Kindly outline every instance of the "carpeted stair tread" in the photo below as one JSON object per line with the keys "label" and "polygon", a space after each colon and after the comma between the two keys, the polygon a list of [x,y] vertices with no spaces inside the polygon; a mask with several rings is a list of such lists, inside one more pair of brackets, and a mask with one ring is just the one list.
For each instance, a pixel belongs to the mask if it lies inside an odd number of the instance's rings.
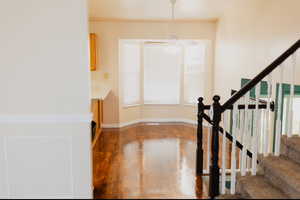
{"label": "carpeted stair tread", "polygon": [[272,156],[268,156],[270,157],[265,157],[261,163],[260,163],[264,171],[264,175],[269,181],[273,185],[280,189],[291,198],[300,198],[300,165],[289,159],[283,156],[278,157]]}
{"label": "carpeted stair tread", "polygon": [[285,199],[288,197],[285,195],[279,190],[270,184],[264,177],[265,176],[256,175],[258,176],[249,176],[239,177],[238,180],[237,188],[237,192],[242,198],[259,199]]}
{"label": "carpeted stair tread", "polygon": [[282,142],[281,153],[299,164],[300,164],[300,138],[299,136],[295,136],[288,138],[286,137],[288,136],[282,136]]}
{"label": "carpeted stair tread", "polygon": [[240,197],[242,196],[237,195],[232,195],[228,194],[226,195],[222,195],[215,198],[218,199],[244,199]]}

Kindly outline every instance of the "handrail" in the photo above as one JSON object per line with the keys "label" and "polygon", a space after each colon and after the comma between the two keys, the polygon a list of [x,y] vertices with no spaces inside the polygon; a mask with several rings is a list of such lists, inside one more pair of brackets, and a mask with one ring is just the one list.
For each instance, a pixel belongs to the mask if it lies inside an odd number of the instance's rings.
{"label": "handrail", "polygon": [[249,91],[262,80],[280,65],[290,56],[297,51],[300,46],[300,40],[299,40],[294,44],[286,51],[274,61],[266,68],[254,78],[249,82],[241,89],[237,92],[228,100],[222,105],[222,112],[224,112],[228,107],[232,105],[237,101]]}
{"label": "handrail", "polygon": [[[197,167],[196,171],[197,175],[201,175],[204,169],[199,166],[203,166],[203,139],[202,141],[203,133],[203,119],[207,121],[212,124],[211,153],[212,154],[209,169],[210,174],[209,181],[209,196],[213,199],[220,194],[220,178],[219,155],[219,136],[221,131],[228,139],[237,143],[233,144],[240,148],[245,149],[248,156],[252,156],[256,155],[249,151],[241,144],[220,126],[222,115],[225,110],[232,109],[234,104],[242,97],[253,88],[268,75],[272,72],[279,66],[289,57],[297,51],[300,47],[300,40],[299,40],[276,59],[260,73],[250,81],[243,87],[238,91],[231,96],[223,105],[220,105],[220,96],[216,95],[213,98],[213,105],[204,105],[203,102],[204,99],[201,96],[198,100],[198,116],[197,139]],[[239,109],[244,109],[248,106],[248,109],[255,109],[258,105],[258,109],[262,109],[269,108],[269,103],[272,111],[272,105],[274,109],[275,107],[274,102],[268,102],[267,104],[263,102],[258,99],[259,104],[251,105],[253,104],[239,105],[236,107]],[[211,108],[212,108],[213,114],[213,119],[212,119],[204,113],[204,111]],[[236,189],[233,187],[232,192]]]}

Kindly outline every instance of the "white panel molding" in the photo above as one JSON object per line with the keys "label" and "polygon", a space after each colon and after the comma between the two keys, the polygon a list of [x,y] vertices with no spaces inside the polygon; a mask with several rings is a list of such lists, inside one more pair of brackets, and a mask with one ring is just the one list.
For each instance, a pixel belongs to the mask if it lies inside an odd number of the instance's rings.
{"label": "white panel molding", "polygon": [[34,194],[28,195],[24,198],[32,197],[35,198],[39,198],[60,199],[68,199],[75,198],[74,193],[74,181],[73,160],[73,137],[67,136],[8,136],[4,137],[4,142],[5,162],[6,179],[7,189],[7,194],[8,198],[19,198],[19,195],[18,197],[11,193],[10,187],[11,187],[9,168],[9,164],[13,165],[9,159],[8,154],[8,141],[9,139],[13,141],[16,140],[32,141],[37,139],[48,140],[46,139],[53,140],[58,140],[67,142],[67,143],[70,147],[65,149],[68,153],[68,157],[70,157],[69,163],[70,169],[69,167],[70,178],[69,182],[70,188],[70,193],[54,195],[50,194],[46,194],[42,196],[34,196]]}
{"label": "white panel molding", "polygon": [[84,114],[64,115],[0,115],[0,124],[12,124],[19,123],[23,124],[48,123],[89,123],[92,121],[92,115],[91,113],[89,114]]}
{"label": "white panel molding", "polygon": [[5,175],[5,179],[7,191],[7,194],[6,194],[9,199],[10,195],[9,180],[8,160],[7,155],[7,139],[5,136],[3,139],[3,145],[4,157]]}
{"label": "white panel molding", "polygon": [[132,125],[140,123],[173,123],[171,122],[180,123],[185,123],[195,125],[197,125],[197,121],[195,120],[184,119],[178,118],[159,118],[155,119],[155,118],[152,119],[148,118],[150,119],[145,119],[135,120],[128,122],[122,123],[104,124],[103,123],[102,128],[121,128]]}
{"label": "white panel molding", "polygon": [[71,177],[70,175],[71,191],[72,197],[70,198],[74,198],[75,191],[74,182],[75,178],[74,177],[73,162],[73,137],[69,137],[70,146],[69,146],[70,148],[69,149],[70,153],[69,151],[70,157],[70,171]]}

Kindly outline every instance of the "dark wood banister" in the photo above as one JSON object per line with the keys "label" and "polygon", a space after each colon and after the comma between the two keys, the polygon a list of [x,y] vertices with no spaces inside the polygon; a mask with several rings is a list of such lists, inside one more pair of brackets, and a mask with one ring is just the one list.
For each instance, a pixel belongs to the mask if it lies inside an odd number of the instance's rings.
{"label": "dark wood banister", "polygon": [[286,51],[274,61],[266,68],[253,79],[249,82],[241,89],[237,92],[228,100],[222,105],[222,113],[237,101],[249,91],[262,80],[280,65],[290,56],[297,51],[300,46],[300,40],[299,40],[294,44]]}
{"label": "dark wood banister", "polygon": [[[226,110],[232,108],[234,103],[235,103],[268,75],[286,60],[290,56],[297,51],[300,46],[300,40],[299,40],[294,44],[253,79],[249,82],[241,89],[231,96],[232,97],[222,105],[220,105],[220,96],[216,95],[213,98],[214,103],[210,106],[204,105],[202,96],[198,100],[198,117],[197,140],[197,169],[196,171],[197,175],[201,175],[203,168],[199,166],[203,166],[203,139],[202,141],[203,133],[203,119],[207,120],[207,121],[213,125],[212,128],[211,153],[212,153],[209,170],[210,173],[209,178],[209,196],[213,199],[220,194],[219,188],[220,184],[220,170],[218,162],[219,160],[219,132],[223,132],[224,136],[226,136],[230,141],[234,138],[228,133],[219,125],[221,120],[222,113]],[[213,119],[210,119],[204,112],[205,109],[209,109],[212,105],[213,111]],[[244,145],[242,145],[237,142],[237,146],[242,149]],[[237,107],[244,106],[240,109],[245,109],[245,105],[240,105]],[[252,153],[247,151],[247,155],[252,156]],[[264,107],[267,105],[265,104],[259,105]]]}

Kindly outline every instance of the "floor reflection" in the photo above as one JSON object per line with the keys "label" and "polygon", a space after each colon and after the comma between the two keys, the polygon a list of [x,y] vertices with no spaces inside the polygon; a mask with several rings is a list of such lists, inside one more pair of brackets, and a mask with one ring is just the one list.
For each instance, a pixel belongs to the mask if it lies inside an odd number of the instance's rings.
{"label": "floor reflection", "polygon": [[[172,125],[165,125],[163,126],[148,126],[136,127],[117,133],[109,133],[112,134],[118,134],[118,141],[115,147],[115,153],[112,157],[110,167],[104,184],[100,186],[99,182],[94,181],[97,189],[96,197],[106,198],[199,198],[203,198],[207,196],[203,186],[201,177],[195,177],[195,154],[196,150],[195,135],[195,127]],[[98,150],[102,151],[100,145]]]}

